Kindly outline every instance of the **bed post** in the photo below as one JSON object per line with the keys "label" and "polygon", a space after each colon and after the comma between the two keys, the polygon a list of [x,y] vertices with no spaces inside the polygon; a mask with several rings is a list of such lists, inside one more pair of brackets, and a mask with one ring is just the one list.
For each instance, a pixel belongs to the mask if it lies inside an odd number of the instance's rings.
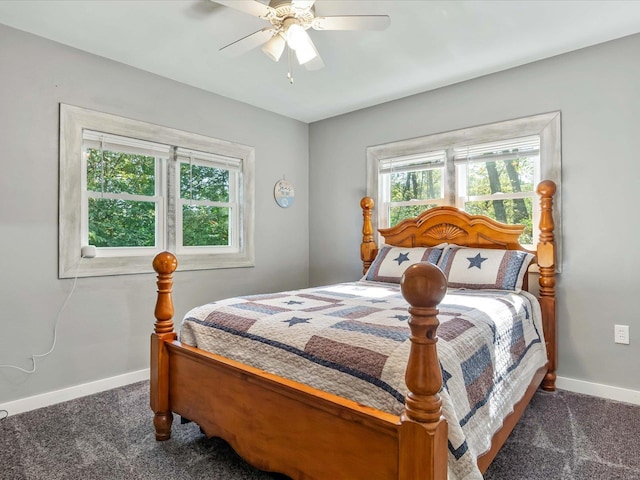
{"label": "bed post", "polygon": [[373,228],[371,219],[374,202],[372,198],[368,197],[363,197],[360,203],[363,214],[363,219],[361,251],[361,257],[363,264],[363,273],[365,275],[372,262],[377,254],[377,250],[376,245],[373,239]]}
{"label": "bed post", "polygon": [[538,185],[537,191],[540,196],[541,215],[539,227],[540,231],[540,237],[537,249],[539,272],[539,283],[540,289],[539,298],[541,307],[548,359],[548,370],[542,382],[542,389],[549,391],[555,391],[557,360],[557,335],[556,312],[555,281],[555,253],[553,207],[553,197],[556,191],[556,186],[553,181],[545,180]]}
{"label": "bed post", "polygon": [[443,416],[439,392],[442,386],[442,376],[436,348],[437,336],[436,331],[439,324],[437,307],[446,294],[447,280],[440,269],[429,263],[423,262],[408,267],[401,280],[401,288],[403,296],[410,306],[408,310],[410,315],[409,324],[411,331],[411,347],[405,377],[406,384],[409,392],[406,397],[404,412],[401,417],[399,473],[400,480],[411,480],[419,478],[434,480],[446,480],[448,468],[448,426]]}
{"label": "bed post", "polygon": [[172,318],[174,313],[174,309],[171,295],[173,280],[173,273],[177,267],[177,258],[169,252],[161,252],[153,259],[153,267],[157,274],[158,295],[155,310],[156,319],[154,332],[151,337],[150,394],[150,404],[154,414],[154,425],[156,433],[156,440],[161,441],[170,439],[173,417],[169,402],[169,360],[166,343],[176,339]]}

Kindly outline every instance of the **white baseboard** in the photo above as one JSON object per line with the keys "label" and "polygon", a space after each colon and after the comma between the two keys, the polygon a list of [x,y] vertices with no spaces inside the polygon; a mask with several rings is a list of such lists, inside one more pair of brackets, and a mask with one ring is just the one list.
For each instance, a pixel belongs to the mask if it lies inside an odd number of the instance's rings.
{"label": "white baseboard", "polygon": [[633,404],[640,405],[640,391],[638,391],[600,384],[558,376],[556,380],[556,387],[563,390],[590,395]]}
{"label": "white baseboard", "polygon": [[89,395],[116,388],[149,379],[150,373],[149,368],[137,371],[75,386],[20,399],[3,404],[0,404],[0,410],[6,410],[10,415],[14,415]]}

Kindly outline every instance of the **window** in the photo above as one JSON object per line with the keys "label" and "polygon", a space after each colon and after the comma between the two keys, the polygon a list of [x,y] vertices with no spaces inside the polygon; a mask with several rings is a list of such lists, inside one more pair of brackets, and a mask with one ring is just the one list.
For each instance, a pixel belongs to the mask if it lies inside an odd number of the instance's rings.
{"label": "window", "polygon": [[234,159],[179,148],[177,153],[179,165],[177,179],[179,186],[179,205],[177,209],[177,244],[179,253],[194,251],[204,252],[208,249],[214,248],[221,252],[236,252],[239,248],[239,222],[238,222],[241,163]]}
{"label": "window", "polygon": [[520,241],[524,245],[534,245],[534,229],[533,220],[537,215],[539,206],[536,200],[537,195],[535,190],[540,180],[540,162],[539,149],[540,139],[538,135],[529,137],[454,148],[453,155],[456,178],[456,206],[472,214],[485,215],[503,223],[526,225]]}
{"label": "window", "polygon": [[393,226],[403,219],[415,216],[425,209],[445,204],[445,172],[446,152],[442,150],[423,154],[392,158],[381,160],[378,166],[379,196],[379,218],[382,225]]}
{"label": "window", "polygon": [[81,245],[94,245],[101,256],[112,257],[117,256],[152,255],[164,248],[165,195],[163,191],[163,168],[171,150],[169,146],[83,129],[81,185],[82,194],[81,215]]}
{"label": "window", "polygon": [[[503,223],[524,224],[525,230],[521,238],[522,245],[533,245],[538,235],[539,208],[536,189],[540,179],[552,179],[560,188],[560,113],[556,112],[428,136],[367,148],[368,195],[373,197],[377,206],[376,215],[377,228],[387,228],[430,207],[442,205],[455,206],[470,213],[487,215]],[[555,201],[555,214],[559,229],[560,196],[558,192]]]}
{"label": "window", "polygon": [[[152,272],[151,260],[156,253],[167,249],[179,254],[179,270],[253,266],[254,260],[253,237],[253,148],[198,135],[61,104],[60,173],[60,277],[103,275]],[[83,245],[95,245],[97,253],[96,258],[80,262],[80,252]]]}

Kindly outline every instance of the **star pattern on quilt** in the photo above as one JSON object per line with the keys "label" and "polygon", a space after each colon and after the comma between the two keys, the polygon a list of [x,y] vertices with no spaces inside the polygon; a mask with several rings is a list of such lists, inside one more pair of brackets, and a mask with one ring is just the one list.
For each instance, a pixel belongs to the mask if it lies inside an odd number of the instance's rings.
{"label": "star pattern on quilt", "polygon": [[404,321],[408,320],[409,316],[405,315],[402,315],[398,314],[389,318],[394,318],[400,321]]}
{"label": "star pattern on quilt", "polygon": [[383,299],[371,299],[367,301],[373,304],[380,303],[388,303],[388,301]]}
{"label": "star pattern on quilt", "polygon": [[282,302],[288,305],[302,305],[304,302],[292,300],[290,300],[286,302]]}
{"label": "star pattern on quilt", "polygon": [[400,265],[405,261],[409,261],[408,254],[409,256],[409,252],[405,253],[399,253],[398,257],[392,260],[399,262],[398,263],[398,265]]}
{"label": "star pattern on quilt", "polygon": [[475,257],[467,257],[467,259],[470,263],[468,268],[476,267],[480,270],[482,266],[482,262],[483,262],[489,259],[487,258],[483,258],[479,252]]}
{"label": "star pattern on quilt", "polygon": [[308,321],[312,319],[310,318],[301,318],[294,316],[291,319],[287,320],[283,320],[283,323],[289,323],[289,327],[290,327],[297,324],[304,323],[311,323]]}

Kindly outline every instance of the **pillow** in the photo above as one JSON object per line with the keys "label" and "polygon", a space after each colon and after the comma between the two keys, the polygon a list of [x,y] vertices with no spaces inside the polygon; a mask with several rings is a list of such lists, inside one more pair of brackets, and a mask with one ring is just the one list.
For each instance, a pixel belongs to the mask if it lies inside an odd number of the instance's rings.
{"label": "pillow", "polygon": [[392,283],[399,283],[405,270],[411,265],[425,261],[437,265],[447,244],[446,243],[433,247],[396,247],[385,245],[379,251],[363,279],[365,280]]}
{"label": "pillow", "polygon": [[456,288],[509,290],[519,292],[522,288],[524,276],[534,255],[525,251],[494,249],[472,248],[450,245],[443,254],[438,265],[447,277],[449,287]]}

